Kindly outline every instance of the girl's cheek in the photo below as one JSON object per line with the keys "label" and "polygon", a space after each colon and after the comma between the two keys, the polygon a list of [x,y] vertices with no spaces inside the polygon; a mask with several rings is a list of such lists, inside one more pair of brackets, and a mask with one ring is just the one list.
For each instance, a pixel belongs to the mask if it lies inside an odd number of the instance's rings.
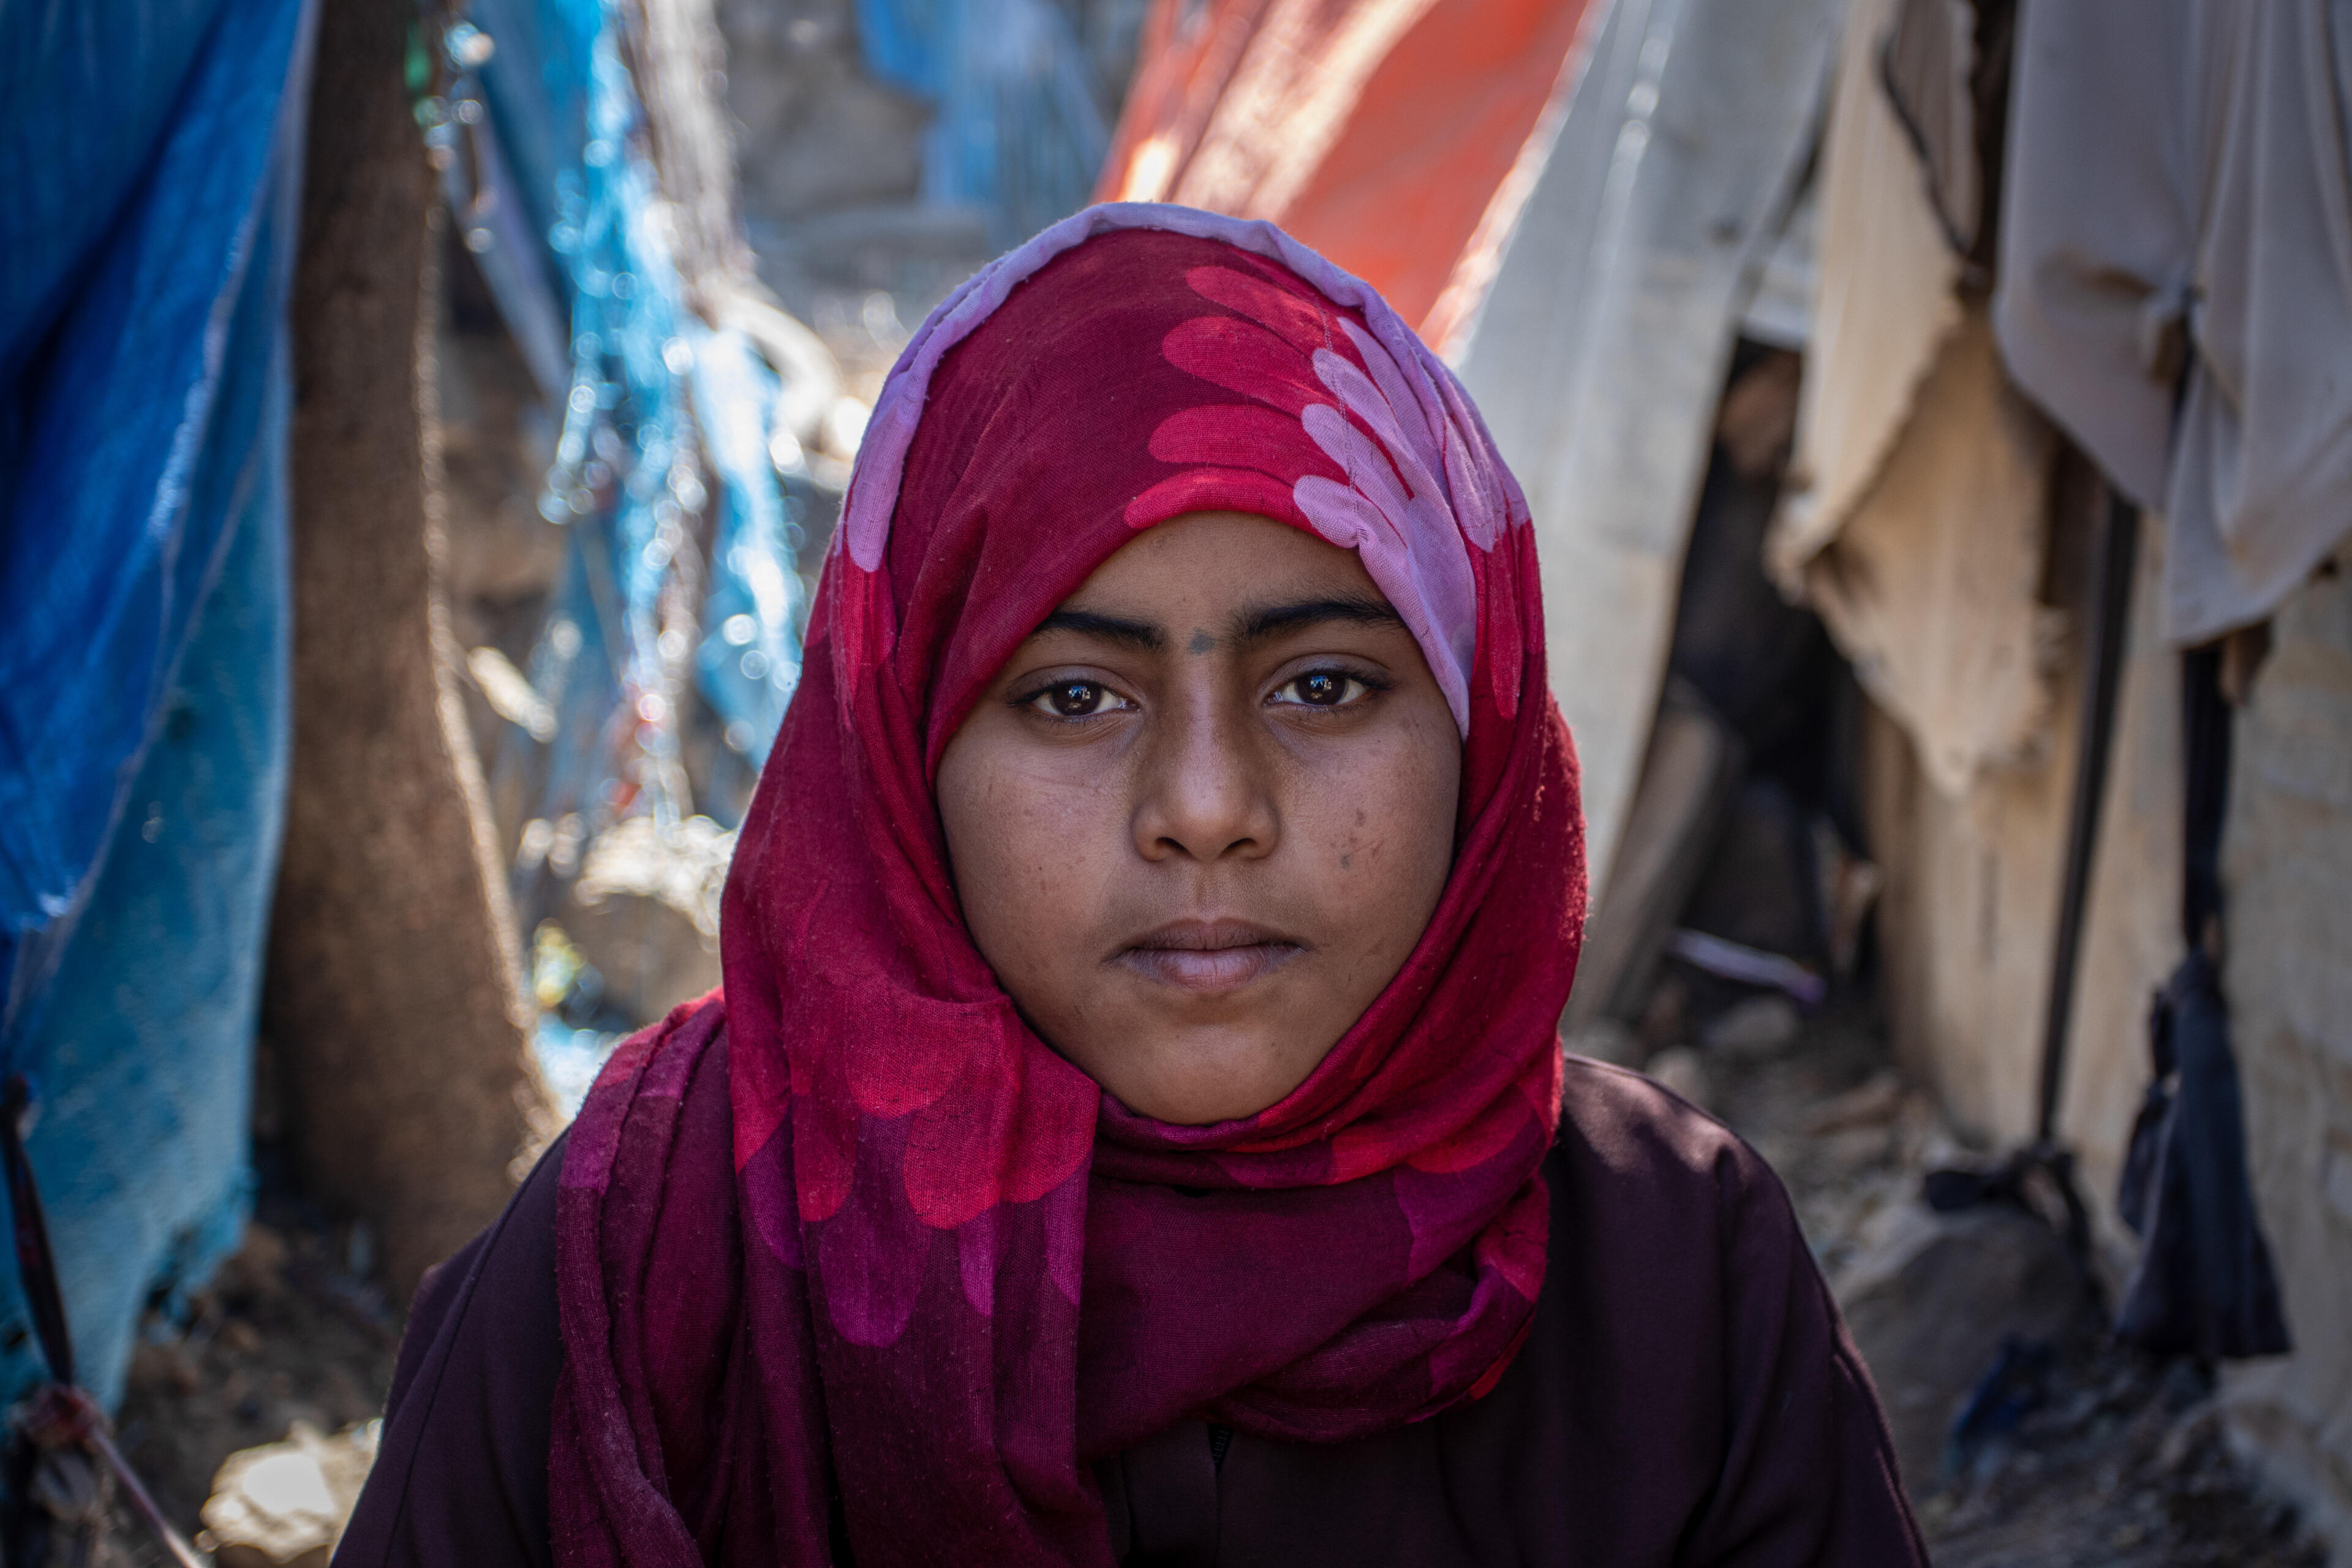
{"label": "girl's cheek", "polygon": [[1055,949],[1084,942],[1093,910],[1102,904],[1101,889],[1119,870],[1129,829],[1115,795],[1103,786],[1056,781],[1046,784],[1033,777],[1010,779],[998,797],[1007,807],[980,856],[992,867],[999,885],[995,912],[1024,947]]}
{"label": "girl's cheek", "polygon": [[[1366,750],[1319,773],[1302,795],[1302,830],[1316,850],[1308,858],[1318,900],[1368,955],[1409,950],[1425,925],[1450,872],[1458,764],[1418,731],[1406,730],[1388,745]],[[1449,747],[1454,740],[1450,729],[1442,739]]]}

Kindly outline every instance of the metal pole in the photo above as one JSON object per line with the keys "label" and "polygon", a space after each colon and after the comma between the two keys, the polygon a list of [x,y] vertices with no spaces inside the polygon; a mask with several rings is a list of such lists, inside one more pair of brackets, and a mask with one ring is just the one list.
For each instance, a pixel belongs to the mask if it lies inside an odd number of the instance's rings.
{"label": "metal pole", "polygon": [[2053,1144],[2063,1079],[2082,928],[2109,763],[2137,563],[2139,521],[2137,507],[2112,489],[2095,556],[2095,591],[2085,644],[2085,693],[2059,913],[2054,939],[2042,1058],[2037,1138],[2044,1148]]}

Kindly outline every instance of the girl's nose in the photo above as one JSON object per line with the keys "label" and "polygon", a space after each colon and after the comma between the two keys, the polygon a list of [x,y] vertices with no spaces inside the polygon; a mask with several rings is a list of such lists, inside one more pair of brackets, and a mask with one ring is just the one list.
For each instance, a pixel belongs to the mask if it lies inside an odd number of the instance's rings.
{"label": "girl's nose", "polygon": [[1273,772],[1247,696],[1200,689],[1182,693],[1148,718],[1152,729],[1140,755],[1133,826],[1137,849],[1149,861],[1181,857],[1206,865],[1231,858],[1259,859],[1272,853],[1279,837],[1280,813],[1274,796]]}

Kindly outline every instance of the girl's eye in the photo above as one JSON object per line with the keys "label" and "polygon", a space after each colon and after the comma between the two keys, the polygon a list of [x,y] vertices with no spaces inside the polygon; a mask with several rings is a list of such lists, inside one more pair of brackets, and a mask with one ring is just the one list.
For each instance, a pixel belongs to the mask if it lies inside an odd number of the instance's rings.
{"label": "girl's eye", "polygon": [[1029,700],[1028,705],[1036,710],[1064,719],[1085,719],[1107,713],[1125,705],[1110,689],[1097,682],[1084,680],[1065,680],[1051,685]]}
{"label": "girl's eye", "polygon": [[1274,700],[1278,702],[1322,708],[1336,708],[1358,701],[1371,689],[1364,680],[1339,670],[1316,670],[1296,677],[1278,689]]}

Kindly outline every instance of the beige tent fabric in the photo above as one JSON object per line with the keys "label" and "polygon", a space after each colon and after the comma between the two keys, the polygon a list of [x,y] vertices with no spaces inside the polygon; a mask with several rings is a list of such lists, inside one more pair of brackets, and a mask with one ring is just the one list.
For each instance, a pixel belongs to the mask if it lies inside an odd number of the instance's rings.
{"label": "beige tent fabric", "polygon": [[[2166,633],[2190,645],[2266,616],[2352,530],[2352,158],[2347,160],[2347,92],[2352,92],[2352,10],[2340,0],[2037,0],[2021,16],[1996,321],[2011,372],[2134,498],[2168,518]],[[2173,407],[2185,329],[2197,352],[2176,430]]]}
{"label": "beige tent fabric", "polygon": [[1789,493],[1768,549],[1768,564],[1786,590],[1801,590],[1803,564],[1836,534],[1864,499],[1911,413],[1915,393],[1961,315],[1953,293],[1960,268],[1927,197],[1921,166],[1880,85],[1876,57],[1895,7],[1895,0],[1853,0],[1845,22],[1820,172],[1819,278]]}
{"label": "beige tent fabric", "polygon": [[2057,614],[2038,603],[2054,440],[2047,423],[2007,384],[1983,310],[1971,307],[1935,363],[1875,482],[1834,540],[1804,565],[1803,584],[1868,691],[1911,736],[1924,770],[1941,791],[1958,799],[1981,767],[2023,760],[2043,738],[2050,711],[2050,679],[2063,647]]}
{"label": "beige tent fabric", "polygon": [[1960,268],[1930,203],[1920,162],[1883,92],[1877,63],[1895,0],[1857,0],[1848,18],[1823,159],[1819,290],[1806,365],[1791,488],[1766,546],[1768,566],[1785,590],[1815,605],[1872,696],[1910,735],[1928,778],[1950,798],[1964,795],[1978,770],[2022,759],[2039,743],[2049,711],[2053,619],[2038,601],[2053,444],[2048,426],[2008,388],[1984,313],[1957,296]]}

